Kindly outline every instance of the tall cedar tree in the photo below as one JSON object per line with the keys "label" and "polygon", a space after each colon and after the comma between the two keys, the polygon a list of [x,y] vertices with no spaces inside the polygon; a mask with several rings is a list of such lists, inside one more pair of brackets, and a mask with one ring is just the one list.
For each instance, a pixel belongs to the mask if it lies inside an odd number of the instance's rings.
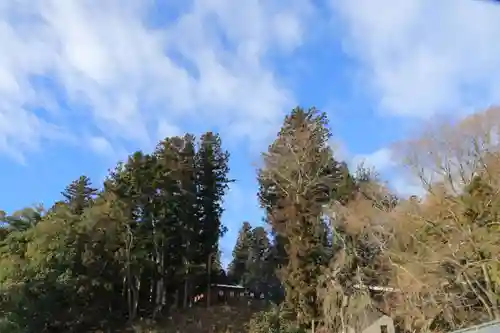
{"label": "tall cedar tree", "polygon": [[246,273],[244,277],[245,284],[253,290],[259,292],[263,292],[267,294],[272,294],[271,285],[271,280],[274,275],[273,273],[274,267],[269,267],[269,262],[267,259],[270,249],[270,242],[267,233],[263,227],[256,227],[251,232],[251,245],[249,251],[249,255],[246,266]]}
{"label": "tall cedar tree", "polygon": [[187,251],[186,231],[188,227],[184,222],[190,221],[184,217],[192,212],[183,210],[184,202],[181,188],[187,184],[181,180],[184,174],[190,171],[184,171],[181,154],[181,150],[184,146],[182,138],[181,137],[166,138],[159,143],[154,153],[158,164],[155,178],[156,198],[155,205],[157,212],[157,217],[152,231],[156,244],[156,270],[160,279],[157,283],[155,304],[157,312],[166,303],[173,303],[180,305],[182,287],[188,277],[184,265],[186,261]]}
{"label": "tall cedar tree", "polygon": [[175,169],[171,169],[172,174],[178,185],[178,193],[170,200],[175,200],[177,206],[175,209],[178,220],[177,223],[180,227],[177,231],[180,238],[181,247],[175,250],[179,253],[184,269],[183,297],[182,306],[187,308],[189,300],[195,289],[197,277],[205,275],[200,273],[200,267],[205,263],[200,251],[201,249],[197,240],[201,232],[197,202],[197,183],[196,178],[197,174],[196,163],[195,138],[191,135],[186,135],[183,137],[176,137],[169,140],[170,149],[176,154],[176,165]]}
{"label": "tall cedar tree", "polygon": [[201,227],[199,243],[200,243],[202,260],[207,264],[210,259],[212,266],[215,261],[220,238],[227,230],[221,222],[221,216],[223,212],[222,203],[225,194],[231,181],[228,177],[229,169],[229,153],[223,149],[220,136],[211,132],[207,132],[199,138],[198,150],[196,155],[197,183],[198,194],[197,199],[199,216],[198,217]]}
{"label": "tall cedar tree", "polygon": [[242,226],[239,231],[238,235],[232,254],[233,258],[228,268],[228,273],[231,280],[235,283],[240,284],[244,284],[243,278],[248,269],[247,265],[249,260],[251,245],[252,247],[252,228],[249,222],[244,222]]}
{"label": "tall cedar tree", "polygon": [[248,222],[244,222],[239,232],[233,251],[233,258],[228,268],[228,276],[231,282],[240,284],[255,292],[265,293],[270,300],[277,301],[281,300],[281,284],[276,275],[276,256],[266,231],[263,227],[258,227],[252,228]]}
{"label": "tall cedar tree", "polygon": [[149,312],[154,305],[150,300],[152,287],[157,283],[158,277],[155,272],[157,249],[157,241],[153,238],[156,218],[155,201],[156,192],[154,178],[154,169],[156,165],[156,159],[152,156],[139,151],[129,157],[127,163],[118,166],[116,170],[112,173],[107,187],[122,201],[127,204],[124,215],[127,219],[125,223],[127,236],[124,245],[127,259],[125,265],[126,274],[125,279],[127,287],[126,291],[129,308],[129,319],[134,319],[137,314],[138,309],[142,308]]}
{"label": "tall cedar tree", "polygon": [[263,167],[259,170],[258,179],[260,184],[259,199],[267,214],[267,220],[280,241],[285,242],[284,246],[288,259],[281,271],[281,279],[284,285],[286,305],[296,312],[298,323],[303,326],[318,318],[320,313],[316,299],[316,292],[319,276],[329,257],[325,242],[325,224],[323,220],[323,205],[329,202],[343,178],[339,163],[334,160],[332,152],[328,145],[330,135],[326,115],[313,108],[306,110],[296,107],[285,119],[278,136],[263,156]]}

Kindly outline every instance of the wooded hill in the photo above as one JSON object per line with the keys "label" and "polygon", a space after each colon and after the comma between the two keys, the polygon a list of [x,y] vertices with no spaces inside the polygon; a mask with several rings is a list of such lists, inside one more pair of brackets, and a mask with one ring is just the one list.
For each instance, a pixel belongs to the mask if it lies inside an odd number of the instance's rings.
{"label": "wooded hill", "polygon": [[[455,125],[441,124],[408,141],[395,145],[394,159],[402,161],[401,168],[422,180],[421,196],[405,197],[397,194],[380,179],[374,170],[359,167],[351,171],[345,162],[338,160],[329,144],[331,136],[326,115],[315,109],[296,108],[286,116],[276,138],[262,156],[262,168],[256,171],[259,184],[258,198],[263,209],[267,228],[243,223],[226,273],[220,265],[219,243],[227,228],[221,222],[224,196],[231,182],[228,176],[229,155],[217,134],[208,132],[197,139],[191,134],[163,139],[151,153],[136,152],[110,172],[103,184],[95,185],[85,175],[74,181],[62,193],[61,200],[48,207],[29,207],[16,212],[1,213],[0,244],[0,332],[83,332],[126,322],[132,324],[148,318],[162,324],[180,313],[219,313],[201,307],[188,309],[193,297],[215,282],[236,283],[265,293],[276,305],[255,314],[247,327],[250,333],[301,332],[314,328],[335,332],[362,326],[362,313],[371,308],[382,310],[396,320],[399,329],[411,332],[441,332],[500,318],[500,145],[500,111],[494,108],[467,118]],[[358,286],[387,286],[398,292],[374,293]]]}

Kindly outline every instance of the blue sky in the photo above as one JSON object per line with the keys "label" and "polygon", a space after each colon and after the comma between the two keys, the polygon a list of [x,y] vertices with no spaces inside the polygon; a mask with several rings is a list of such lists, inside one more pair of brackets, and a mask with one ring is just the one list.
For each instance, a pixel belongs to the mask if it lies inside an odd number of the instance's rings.
{"label": "blue sky", "polygon": [[231,176],[237,180],[227,197],[224,221],[230,230],[221,244],[225,261],[229,256],[239,227],[244,220],[261,224],[261,213],[257,206],[255,172],[260,154],[276,133],[284,114],[296,105],[315,106],[329,113],[337,155],[352,164],[365,160],[376,168],[395,189],[406,194],[415,190],[415,185],[399,172],[390,150],[391,143],[405,138],[427,120],[436,117],[458,117],[500,102],[500,45],[497,41],[500,28],[500,7],[487,2],[470,0],[324,0],[194,0],[190,1],[94,0],[12,0],[0,4],[0,160],[1,208],[10,211],[36,203],[50,205],[69,182],[82,174],[88,175],[98,184],[117,160],[138,149],[150,151],[161,137],[187,132],[219,131],[231,155]]}

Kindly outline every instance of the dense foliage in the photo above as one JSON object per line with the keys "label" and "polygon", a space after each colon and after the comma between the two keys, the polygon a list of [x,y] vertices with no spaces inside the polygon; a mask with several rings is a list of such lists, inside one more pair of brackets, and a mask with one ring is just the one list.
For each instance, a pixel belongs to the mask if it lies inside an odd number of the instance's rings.
{"label": "dense foliage", "polygon": [[151,154],[136,152],[112,171],[99,191],[93,187],[89,179],[84,176],[71,183],[63,193],[63,200],[46,210],[39,208],[28,208],[10,215],[2,213],[2,237],[0,245],[0,285],[2,325],[14,332],[16,328],[22,332],[68,332],[99,325],[105,320],[128,318],[133,321],[137,316],[155,316],[172,306],[187,307],[195,293],[210,282],[221,278],[220,266],[217,262],[219,240],[226,230],[220,222],[223,196],[228,187],[228,153],[222,149],[220,138],[212,133],[206,133],[196,142],[192,135],[164,139]]}

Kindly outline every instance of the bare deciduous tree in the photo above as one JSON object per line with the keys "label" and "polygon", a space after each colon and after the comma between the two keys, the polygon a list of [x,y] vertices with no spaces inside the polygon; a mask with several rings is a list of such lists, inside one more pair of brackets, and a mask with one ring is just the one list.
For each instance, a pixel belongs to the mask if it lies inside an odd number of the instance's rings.
{"label": "bare deciduous tree", "polygon": [[386,246],[384,227],[386,220],[393,206],[385,204],[393,197],[383,185],[371,177],[366,177],[362,182],[358,182],[358,191],[349,202],[344,204],[334,203],[330,208],[330,214],[333,233],[333,248],[335,255],[332,259],[329,266],[324,272],[318,293],[323,305],[323,323],[329,331],[342,332],[359,331],[370,324],[373,318],[370,314],[381,308],[383,304],[373,294],[374,286],[388,283],[388,272],[387,262],[383,251]]}
{"label": "bare deciduous tree", "polygon": [[420,137],[397,146],[398,152],[405,156],[406,166],[417,172],[428,192],[421,202],[409,201],[400,205],[387,219],[390,223],[385,228],[387,242],[385,253],[393,268],[391,282],[401,293],[391,298],[393,314],[404,318],[406,328],[411,331],[436,331],[459,328],[487,320],[500,319],[500,236],[498,221],[500,202],[500,165],[499,140],[500,108],[491,108],[482,113],[471,116],[454,125],[441,125],[436,129],[426,132]]}
{"label": "bare deciduous tree", "polygon": [[433,185],[437,182],[441,182],[446,185],[448,189],[456,193],[460,192],[461,187],[471,181],[477,170],[485,166],[484,157],[489,153],[500,152],[500,107],[492,107],[484,111],[468,116],[456,124],[439,122],[430,125],[419,135],[412,139],[400,142],[394,145],[393,150],[394,155],[400,158],[408,169],[421,180],[426,190],[432,190]]}

